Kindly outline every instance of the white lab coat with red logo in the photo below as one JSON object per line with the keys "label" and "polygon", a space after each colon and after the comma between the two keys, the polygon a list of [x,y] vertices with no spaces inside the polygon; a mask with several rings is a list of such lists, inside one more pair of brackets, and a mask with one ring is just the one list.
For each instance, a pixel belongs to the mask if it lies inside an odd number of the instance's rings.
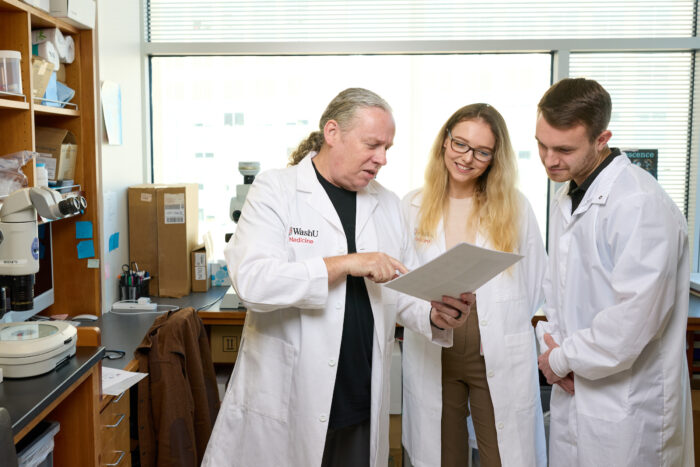
{"label": "white lab coat with red logo", "polygon": [[[234,288],[248,309],[239,355],[203,461],[206,467],[241,466],[319,466],[322,459],[340,348],[345,306],[345,280],[329,288],[324,257],[348,254],[346,238],[337,213],[315,173],[309,154],[297,166],[266,172],[257,177],[248,194],[236,232],[225,252]],[[375,331],[372,356],[370,466],[386,466],[389,453],[389,376],[396,320],[443,345],[452,345],[452,331],[431,331],[428,304],[365,280],[374,318]],[[356,244],[358,253],[380,251],[398,259],[411,269],[417,265],[412,239],[402,221],[398,197],[374,181],[357,193]]]}
{"label": "white lab coat with red logo", "polygon": [[[532,208],[524,197],[520,196],[521,212],[518,253],[525,257],[510,269],[496,276],[476,291],[479,326],[485,361],[489,389],[493,405],[501,464],[505,467],[543,467],[547,464],[543,416],[540,399],[535,333],[530,320],[542,302],[542,286],[546,265],[546,256],[542,239]],[[403,357],[403,443],[415,467],[438,467],[441,463],[442,373],[441,361],[442,349],[420,335],[406,329],[404,336]],[[446,251],[443,224],[441,220],[434,240],[415,239],[419,261],[423,264]],[[401,206],[411,234],[415,231],[422,195],[418,189],[404,197]],[[475,244],[490,249],[488,240],[478,233]]]}

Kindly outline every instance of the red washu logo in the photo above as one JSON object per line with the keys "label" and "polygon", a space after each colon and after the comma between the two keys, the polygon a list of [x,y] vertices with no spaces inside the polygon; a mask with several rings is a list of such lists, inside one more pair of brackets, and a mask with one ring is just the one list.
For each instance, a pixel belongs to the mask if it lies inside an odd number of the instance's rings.
{"label": "red washu logo", "polygon": [[416,228],[414,231],[414,242],[417,244],[422,244],[426,245],[431,243],[432,242],[432,238],[428,236],[424,236],[419,234]]}
{"label": "red washu logo", "polygon": [[288,237],[290,243],[296,243],[311,244],[315,243],[315,238],[319,237],[319,231],[314,229],[306,229],[298,227],[291,227],[290,225]]}

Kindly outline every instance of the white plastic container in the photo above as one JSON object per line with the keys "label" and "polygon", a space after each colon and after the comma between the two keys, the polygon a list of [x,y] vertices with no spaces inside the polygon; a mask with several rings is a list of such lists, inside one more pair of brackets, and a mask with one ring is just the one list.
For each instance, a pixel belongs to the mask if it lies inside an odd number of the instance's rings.
{"label": "white plastic container", "polygon": [[20,63],[21,59],[21,53],[17,51],[7,50],[0,50],[0,92],[16,94],[22,95],[22,87]]}
{"label": "white plastic container", "polygon": [[43,186],[48,187],[48,172],[46,168],[45,163],[37,162],[36,165],[36,181],[35,186]]}

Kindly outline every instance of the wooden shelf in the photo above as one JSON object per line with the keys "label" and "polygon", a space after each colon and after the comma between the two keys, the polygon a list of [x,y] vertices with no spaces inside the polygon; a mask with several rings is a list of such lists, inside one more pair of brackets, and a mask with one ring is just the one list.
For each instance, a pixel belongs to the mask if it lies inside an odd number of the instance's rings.
{"label": "wooden shelf", "polygon": [[73,26],[57,18],[53,17],[47,12],[25,3],[19,0],[0,0],[0,11],[25,11],[31,14],[31,24],[32,28],[47,28],[58,27],[63,33],[76,34],[80,31]]}
{"label": "wooden shelf", "polygon": [[7,109],[28,110],[29,108],[29,103],[22,101],[0,98],[0,109]]}
{"label": "wooden shelf", "polygon": [[80,117],[80,111],[76,109],[54,107],[36,104],[34,106],[34,111],[36,115],[50,115],[55,116],[76,117]]}

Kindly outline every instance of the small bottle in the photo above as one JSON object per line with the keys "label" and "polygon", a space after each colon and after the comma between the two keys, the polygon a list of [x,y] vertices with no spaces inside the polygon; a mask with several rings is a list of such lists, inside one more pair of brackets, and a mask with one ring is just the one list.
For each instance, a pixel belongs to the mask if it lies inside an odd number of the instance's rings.
{"label": "small bottle", "polygon": [[38,162],[36,165],[36,186],[43,186],[48,187],[48,172],[45,166],[45,163]]}

